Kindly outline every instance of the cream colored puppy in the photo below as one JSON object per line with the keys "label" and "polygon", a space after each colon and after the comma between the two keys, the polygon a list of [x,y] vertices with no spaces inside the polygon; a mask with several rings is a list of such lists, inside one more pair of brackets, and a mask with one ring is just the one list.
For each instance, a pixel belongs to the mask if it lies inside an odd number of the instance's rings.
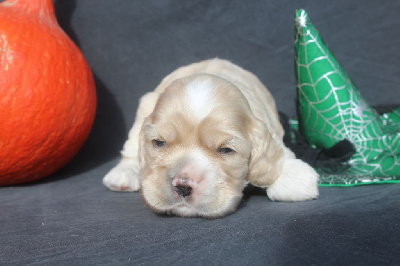
{"label": "cream colored puppy", "polygon": [[318,197],[318,175],[313,168],[300,160],[284,145],[282,140],[284,132],[279,120],[274,100],[262,83],[251,73],[225,60],[211,59],[180,68],[168,75],[154,91],[143,96],[136,114],[136,120],[124,145],[121,162],[104,177],[103,183],[113,191],[136,191],[140,189],[144,200],[150,208],[159,213],[172,214],[183,216],[221,217],[234,211],[242,198],[242,192],[247,183],[266,188],[269,199],[281,201],[302,201]]}

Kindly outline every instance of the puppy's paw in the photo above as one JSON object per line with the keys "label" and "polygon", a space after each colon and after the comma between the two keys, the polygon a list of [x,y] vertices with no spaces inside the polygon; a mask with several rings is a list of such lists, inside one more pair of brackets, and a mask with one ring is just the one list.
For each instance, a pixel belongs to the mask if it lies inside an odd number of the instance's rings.
{"label": "puppy's paw", "polygon": [[318,189],[318,182],[319,176],[311,166],[302,161],[298,159],[286,159],[283,164],[283,167],[281,175],[278,178],[271,186],[267,188],[267,192],[268,196],[271,200],[278,201],[301,201],[310,200],[318,197],[319,194]]}
{"label": "puppy's paw", "polygon": [[110,171],[103,179],[103,184],[107,186],[110,190],[117,191],[122,191],[126,192],[137,191],[140,189],[140,180],[139,173],[129,164],[125,162],[122,162],[112,169]]}

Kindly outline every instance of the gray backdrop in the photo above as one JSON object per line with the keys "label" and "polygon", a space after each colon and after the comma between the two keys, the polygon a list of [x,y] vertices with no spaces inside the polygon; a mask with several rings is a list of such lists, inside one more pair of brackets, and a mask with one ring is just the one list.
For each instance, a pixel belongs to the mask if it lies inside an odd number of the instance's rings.
{"label": "gray backdrop", "polygon": [[227,59],[255,73],[266,85],[275,97],[279,111],[295,116],[294,42],[294,11],[299,8],[305,8],[314,24],[367,100],[372,105],[400,103],[400,35],[400,2],[396,0],[378,1],[350,1],[346,0],[326,1],[249,1],[151,0],[143,1],[121,0],[56,0],[55,4],[57,16],[62,27],[82,50],[92,68],[96,81],[98,96],[98,111],[92,133],[84,147],[75,159],[61,171],[42,181],[20,186],[0,188],[0,264],[45,264],[82,265],[113,264],[234,265],[332,265],[399,264],[398,247],[400,235],[399,223],[400,185],[374,185],[350,188],[322,188],[319,200],[301,203],[272,203],[259,189],[246,190],[245,196],[237,212],[225,218],[214,220],[158,216],[147,209],[138,193],[118,193],[109,191],[101,183],[102,177],[117,163],[122,145],[133,122],[139,97],[146,92],[154,89],[164,76],[180,66],[208,58],[217,57]]}

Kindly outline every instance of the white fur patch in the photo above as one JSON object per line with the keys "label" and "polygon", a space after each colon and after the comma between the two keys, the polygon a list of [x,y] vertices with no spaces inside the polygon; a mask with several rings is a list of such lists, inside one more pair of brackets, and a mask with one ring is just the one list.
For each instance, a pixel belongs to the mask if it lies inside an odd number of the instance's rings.
{"label": "white fur patch", "polygon": [[186,94],[188,98],[188,108],[193,111],[196,117],[202,119],[208,115],[212,110],[213,106],[212,99],[212,93],[214,86],[213,81],[208,77],[200,77],[202,78],[197,78],[187,84],[186,89]]}

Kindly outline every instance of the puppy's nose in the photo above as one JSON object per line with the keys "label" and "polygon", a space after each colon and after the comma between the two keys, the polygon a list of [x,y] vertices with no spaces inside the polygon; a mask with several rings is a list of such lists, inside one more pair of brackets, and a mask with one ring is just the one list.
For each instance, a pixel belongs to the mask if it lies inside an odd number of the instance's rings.
{"label": "puppy's nose", "polygon": [[192,192],[192,188],[188,183],[188,179],[186,178],[181,178],[183,179],[179,179],[175,186],[175,190],[178,194],[179,195],[183,197],[190,196]]}

